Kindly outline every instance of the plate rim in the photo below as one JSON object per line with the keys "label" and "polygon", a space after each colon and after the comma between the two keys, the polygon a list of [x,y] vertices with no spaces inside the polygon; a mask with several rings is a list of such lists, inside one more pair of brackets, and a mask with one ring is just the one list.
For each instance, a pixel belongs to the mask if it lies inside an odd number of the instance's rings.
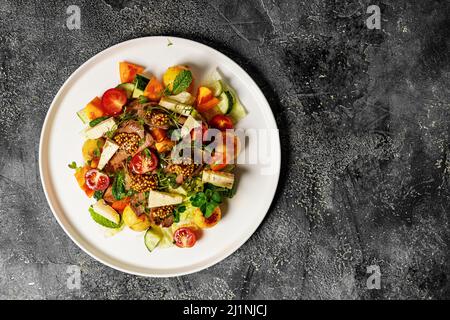
{"label": "plate rim", "polygon": [[[50,136],[49,131],[49,125],[50,119],[55,112],[60,96],[67,90],[66,86],[94,60],[119,47],[127,45],[135,41],[140,41],[158,39],[168,39],[176,41],[183,41],[195,46],[199,46],[206,50],[212,50],[227,62],[236,68],[242,70],[247,79],[258,92],[264,100],[268,107],[269,113],[265,112],[265,117],[271,124],[274,129],[278,129],[274,114],[267,99],[262,91],[250,75],[240,65],[223,53],[205,44],[192,40],[184,38],[172,36],[148,36],[130,39],[113,45],[95,54],[79,66],[63,83],[54,97],[46,114],[41,130],[39,142],[39,171],[41,184],[48,204],[54,217],[67,236],[84,252],[97,261],[111,268],[125,273],[144,277],[161,278],[166,278],[192,274],[206,269],[224,260],[230,256],[245,244],[256,231],[264,220],[273,203],[278,186],[281,168],[281,152],[280,137],[278,131],[274,143],[277,150],[274,154],[273,160],[276,167],[275,179],[276,181],[271,191],[271,199],[267,206],[264,213],[259,220],[252,228],[250,232],[239,240],[236,245],[231,246],[220,254],[215,256],[207,263],[195,266],[184,272],[171,272],[163,274],[149,273],[132,270],[127,269],[109,262],[97,255],[78,241],[61,220],[50,197],[48,189],[51,182],[47,180],[46,174],[44,171],[44,142],[47,142]],[[60,213],[64,216],[64,211]]]}

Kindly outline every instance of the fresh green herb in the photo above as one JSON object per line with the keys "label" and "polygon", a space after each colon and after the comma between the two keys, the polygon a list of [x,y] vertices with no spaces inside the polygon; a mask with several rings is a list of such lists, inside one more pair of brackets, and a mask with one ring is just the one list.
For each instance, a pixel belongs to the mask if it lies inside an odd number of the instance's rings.
{"label": "fresh green herb", "polygon": [[96,148],[93,152],[94,156],[96,157],[100,157],[101,153],[99,148]]}
{"label": "fresh green herb", "polygon": [[168,43],[167,44],[168,47],[173,45],[173,44],[169,38],[167,38]]}
{"label": "fresh green herb", "polygon": [[114,137],[115,133],[118,128],[118,125],[116,124],[111,128],[112,129],[105,133],[105,135],[110,139],[112,139]]}
{"label": "fresh green herb", "polygon": [[116,175],[114,181],[112,185],[112,193],[114,197],[116,200],[120,200],[126,197],[127,193],[125,189],[125,176],[123,171],[120,171],[116,173]]}
{"label": "fresh green herb", "polygon": [[204,185],[201,179],[201,177],[193,177],[185,180],[183,184],[183,189],[187,191],[187,195],[190,196],[191,196],[198,192],[202,192],[204,189]]}
{"label": "fresh green herb", "polygon": [[142,95],[140,96],[139,96],[138,100],[140,104],[143,104],[148,102],[149,101],[147,97]]}
{"label": "fresh green herb", "polygon": [[126,197],[130,197],[136,194],[137,192],[134,190],[131,189],[127,191],[129,192],[126,193]]}
{"label": "fresh green herb", "polygon": [[76,162],[74,161],[67,166],[71,169],[75,169],[76,170],[78,168]]}
{"label": "fresh green herb", "polygon": [[187,70],[181,70],[183,71],[179,72],[174,81],[172,85],[172,90],[169,90],[167,87],[164,93],[166,95],[176,95],[184,91],[191,85],[192,81],[192,75],[191,71]]}
{"label": "fresh green herb", "polygon": [[138,120],[139,125],[144,126],[145,124],[145,123],[144,119],[143,119],[139,117],[138,116],[137,122]]}
{"label": "fresh green herb", "polygon": [[222,198],[220,194],[216,191],[209,189],[207,189],[203,192],[199,192],[193,195],[190,199],[191,204],[196,207],[200,208],[203,214],[207,218],[209,218],[218,205],[222,202]]}
{"label": "fresh green herb", "polygon": [[93,196],[96,201],[97,199],[97,201],[103,198],[104,191],[98,190],[99,191],[95,191]]}
{"label": "fresh green herb", "polygon": [[149,149],[147,148],[146,147],[143,151],[144,153],[147,157],[151,157],[151,153]]}
{"label": "fresh green herb", "polygon": [[102,116],[104,117],[100,117],[93,120],[89,122],[89,126],[92,127],[96,126],[97,125],[101,122],[109,118],[108,116]]}
{"label": "fresh green herb", "polygon": [[217,192],[220,196],[228,198],[232,198],[236,193],[237,186],[236,181],[235,181],[231,189],[229,189],[221,187],[216,186],[209,183],[207,183],[203,186],[207,190],[211,190]]}
{"label": "fresh green herb", "polygon": [[156,173],[158,181],[159,189],[165,190],[166,189],[172,188],[176,188],[180,185],[176,182],[176,174],[172,173],[165,173],[161,167],[160,169],[156,170]]}
{"label": "fresh green herb", "polygon": [[180,214],[184,212],[186,210],[186,206],[183,204],[179,204],[175,209],[173,214],[174,216],[174,222],[177,223],[180,221]]}
{"label": "fresh green herb", "polygon": [[210,202],[205,205],[205,210],[204,212],[202,211],[204,214],[205,218],[209,218],[212,214],[218,205],[216,202]]}

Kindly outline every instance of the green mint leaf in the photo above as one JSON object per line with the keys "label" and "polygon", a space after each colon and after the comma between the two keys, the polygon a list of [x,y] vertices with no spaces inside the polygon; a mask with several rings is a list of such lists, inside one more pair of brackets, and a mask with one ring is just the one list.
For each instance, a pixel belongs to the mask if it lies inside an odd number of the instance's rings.
{"label": "green mint leaf", "polygon": [[210,202],[206,204],[204,215],[205,218],[209,218],[212,214],[215,209],[218,205],[218,204],[214,202]]}
{"label": "green mint leaf", "polygon": [[205,194],[203,192],[199,192],[195,194],[191,197],[191,202],[193,206],[201,208],[201,207],[207,203],[207,199]]}
{"label": "green mint leaf", "polygon": [[211,197],[212,200],[217,203],[221,203],[222,201],[222,197],[219,192],[215,191],[215,193],[214,191]]}
{"label": "green mint leaf", "polygon": [[191,71],[187,70],[181,70],[183,71],[179,72],[174,81],[172,87],[172,92],[170,92],[174,95],[176,95],[184,91],[191,85],[192,81],[192,75]]}

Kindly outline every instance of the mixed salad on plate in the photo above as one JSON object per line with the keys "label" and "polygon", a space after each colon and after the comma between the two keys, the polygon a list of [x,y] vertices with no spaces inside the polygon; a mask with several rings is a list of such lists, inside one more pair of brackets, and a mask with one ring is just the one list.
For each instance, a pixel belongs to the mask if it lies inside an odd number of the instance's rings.
{"label": "mixed salad on plate", "polygon": [[119,62],[120,83],[117,87],[106,90],[101,97],[96,97],[76,114],[87,127],[81,132],[85,139],[82,149],[84,164],[78,167],[74,161],[68,166],[75,170],[75,177],[80,187],[87,196],[96,200],[88,209],[93,221],[114,233],[127,227],[134,231],[145,232],[144,243],[150,252],[157,247],[165,247],[173,245],[184,248],[194,246],[203,229],[213,227],[221,220],[222,214],[220,206],[226,198],[232,198],[236,191],[235,162],[241,147],[240,139],[233,130],[236,123],[247,114],[240,102],[235,90],[226,82],[216,69],[204,84],[196,87],[191,69],[187,66],[176,65],[168,68],[161,80],[146,71],[144,67],[128,62]]}

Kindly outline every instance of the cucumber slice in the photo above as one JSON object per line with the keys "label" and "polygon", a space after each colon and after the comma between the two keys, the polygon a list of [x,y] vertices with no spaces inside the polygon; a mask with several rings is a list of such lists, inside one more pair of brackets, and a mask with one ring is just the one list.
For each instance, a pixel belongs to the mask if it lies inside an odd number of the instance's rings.
{"label": "cucumber slice", "polygon": [[234,104],[234,99],[232,95],[229,91],[225,91],[220,94],[220,101],[218,105],[217,106],[219,109],[223,114],[227,114],[231,112]]}
{"label": "cucumber slice", "polygon": [[224,85],[222,81],[221,80],[217,80],[213,82],[212,81],[211,88],[213,91],[215,97],[217,97],[221,95],[224,90]]}
{"label": "cucumber slice", "polygon": [[246,116],[247,112],[244,107],[240,102],[235,91],[231,88],[229,87],[228,89],[234,100],[232,109],[229,111],[229,115],[234,121],[236,123]]}
{"label": "cucumber slice", "polygon": [[150,80],[144,76],[137,74],[134,80],[135,87],[132,96],[132,98],[137,98],[144,94],[145,89]]}
{"label": "cucumber slice", "polygon": [[135,84],[133,83],[121,83],[123,84],[119,84],[116,88],[122,89],[124,90],[126,94],[128,99],[130,99],[133,93],[135,88]]}
{"label": "cucumber slice", "polygon": [[161,240],[163,236],[161,232],[158,229],[150,227],[146,232],[144,238],[144,242],[148,250],[151,252],[157,247]]}
{"label": "cucumber slice", "polygon": [[86,124],[90,122],[90,120],[87,115],[85,111],[85,108],[84,108],[80,110],[76,113],[77,115],[84,124]]}

